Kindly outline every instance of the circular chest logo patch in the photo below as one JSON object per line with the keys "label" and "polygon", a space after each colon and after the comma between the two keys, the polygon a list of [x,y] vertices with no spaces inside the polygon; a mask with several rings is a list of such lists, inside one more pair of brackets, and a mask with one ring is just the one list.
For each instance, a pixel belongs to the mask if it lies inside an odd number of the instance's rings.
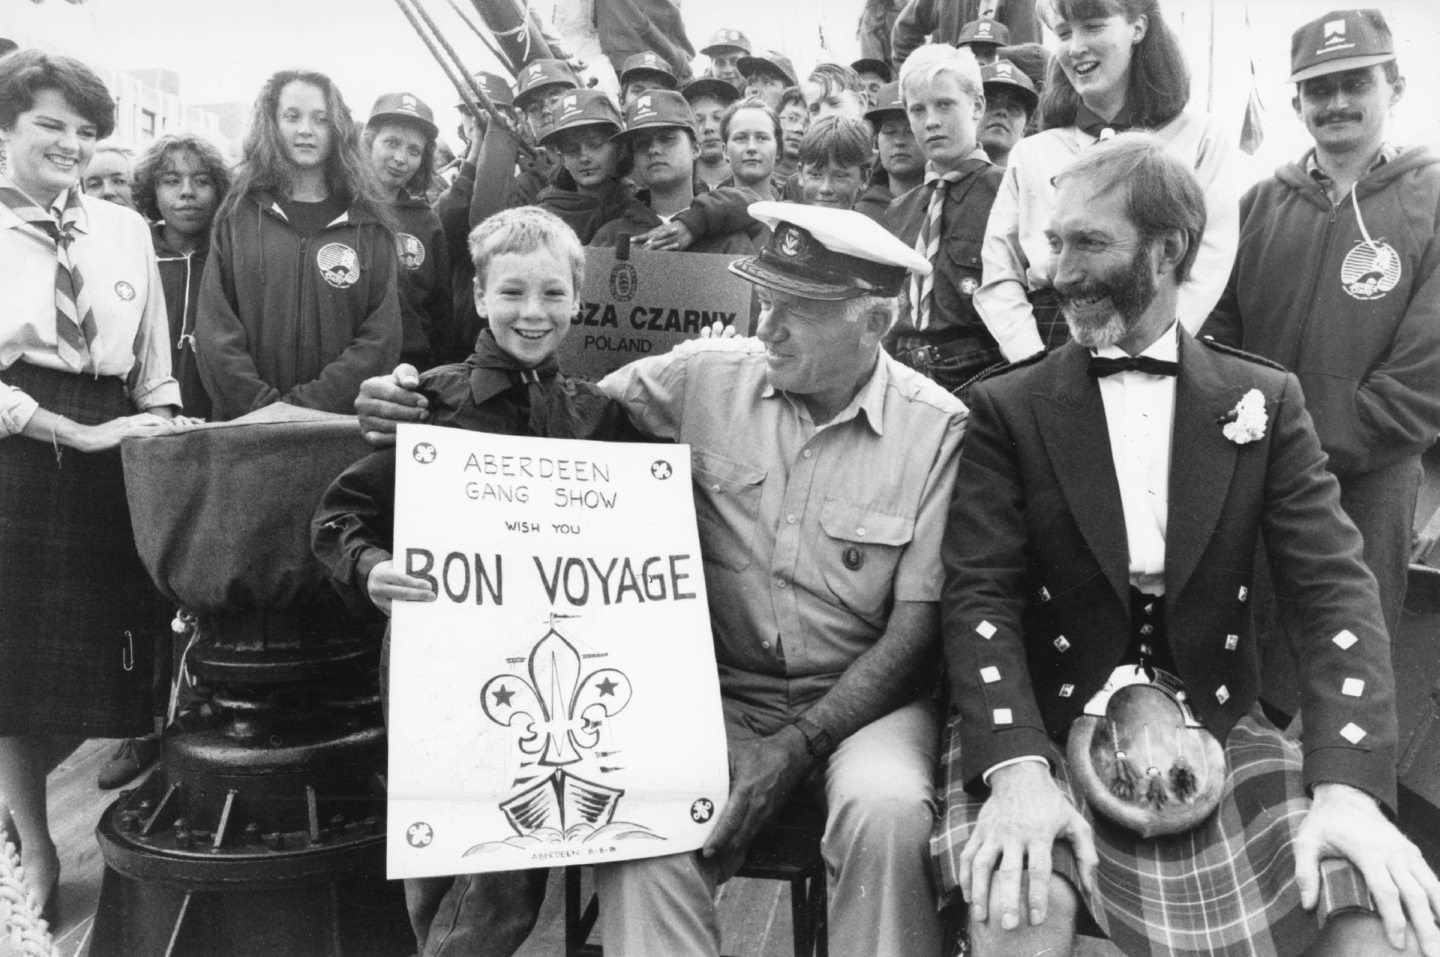
{"label": "circular chest logo patch", "polygon": [[1381,298],[1396,286],[1402,275],[1400,258],[1394,248],[1382,241],[1368,243],[1361,241],[1349,252],[1342,263],[1341,280],[1345,291],[1353,298],[1363,301]]}
{"label": "circular chest logo patch", "polygon": [[317,263],[323,277],[327,283],[336,288],[348,288],[356,282],[360,274],[356,251],[341,243],[331,243],[322,247],[317,254]]}
{"label": "circular chest logo patch", "polygon": [[402,232],[396,234],[397,254],[402,267],[409,270],[418,269],[424,262],[426,258],[425,246],[417,236]]}
{"label": "circular chest logo patch", "polygon": [[114,287],[117,296],[123,301],[130,301],[134,299],[136,294],[134,287],[129,283],[123,280],[117,282]]}

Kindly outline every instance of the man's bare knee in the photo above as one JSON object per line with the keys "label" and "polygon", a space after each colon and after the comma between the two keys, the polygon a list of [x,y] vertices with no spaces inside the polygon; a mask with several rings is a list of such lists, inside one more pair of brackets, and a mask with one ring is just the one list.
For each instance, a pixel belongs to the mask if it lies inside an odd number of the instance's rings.
{"label": "man's bare knee", "polygon": [[[1023,916],[1020,925],[1012,931],[1002,928],[1000,910],[993,898],[985,922],[968,921],[971,952],[976,957],[1031,957],[1043,954],[1047,957],[1071,957],[1074,945],[1076,920],[1079,904],[1078,896],[1069,881],[1058,875],[1052,875],[1049,884],[1049,899],[1046,917],[1041,924],[1031,926]],[[1021,897],[1023,914],[1028,893],[1028,878],[1022,880]]]}
{"label": "man's bare knee", "polygon": [[1305,953],[1305,957],[1418,957],[1421,953],[1416,936],[1413,931],[1407,931],[1406,949],[1398,951],[1391,947],[1385,934],[1382,922],[1376,913],[1366,910],[1349,910],[1331,916],[1326,922],[1318,938]]}

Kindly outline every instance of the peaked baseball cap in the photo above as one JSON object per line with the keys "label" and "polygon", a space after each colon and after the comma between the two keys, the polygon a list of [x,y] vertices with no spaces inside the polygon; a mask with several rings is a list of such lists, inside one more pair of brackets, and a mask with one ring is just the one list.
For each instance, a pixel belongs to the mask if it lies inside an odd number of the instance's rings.
{"label": "peaked baseball cap", "polygon": [[[498,106],[508,106],[513,105],[515,97],[509,81],[500,75],[484,71],[480,71],[473,74],[473,80],[482,89],[492,102]],[[466,105],[462,102],[456,104],[457,108],[462,108]]]}
{"label": "peaked baseball cap", "polygon": [[428,138],[435,138],[438,134],[438,128],[434,122],[432,109],[413,94],[402,92],[381,95],[372,108],[367,126],[374,126],[385,120],[402,120],[418,126],[426,132]]}
{"label": "peaked baseball cap", "polygon": [[709,43],[698,51],[702,54],[709,56],[730,51],[737,51],[748,55],[753,48],[750,41],[743,32],[730,28],[720,28],[712,37]]}
{"label": "peaked baseball cap", "polygon": [[555,109],[553,123],[540,138],[539,142],[543,145],[552,140],[561,132],[582,126],[597,125],[609,125],[613,134],[623,127],[619,110],[610,94],[598,89],[578,89],[565,92]]}
{"label": "peaked baseball cap", "polygon": [[630,134],[648,129],[669,127],[686,129],[698,137],[696,116],[689,103],[680,92],[666,90],[651,90],[634,97],[626,106],[621,130],[613,139],[625,138]]}
{"label": "peaked baseball cap", "polygon": [[1331,12],[1301,26],[1292,35],[1290,82],[1298,83],[1304,80],[1331,73],[1364,68],[1396,59],[1393,37],[1383,14],[1378,9],[1366,8]]}
{"label": "peaked baseball cap", "polygon": [[982,83],[983,87],[998,86],[1007,86],[1021,91],[1032,112],[1038,104],[1038,94],[1031,79],[1024,71],[1008,60],[998,60],[981,68]]}
{"label": "peaked baseball cap", "polygon": [[670,90],[678,86],[678,79],[667,61],[654,52],[646,51],[631,56],[625,60],[619,78],[622,90],[632,74],[645,73],[658,75],[668,81]]}
{"label": "peaked baseball cap", "polygon": [[893,71],[890,65],[882,60],[874,58],[863,58],[855,61],[849,66],[858,74],[867,73],[873,73],[882,77],[886,83],[890,82],[895,79]]}
{"label": "peaked baseball cap", "polygon": [[882,86],[876,96],[876,103],[863,115],[866,120],[877,126],[882,122],[887,114],[898,113],[905,115],[905,108],[899,82],[891,82]]}
{"label": "peaked baseball cap", "polygon": [[787,86],[794,86],[798,82],[795,70],[790,59],[778,51],[768,50],[756,55],[741,56],[737,62],[737,68],[743,77],[748,78],[757,71],[767,70],[781,75]]}
{"label": "peaked baseball cap", "polygon": [[522,107],[529,94],[542,87],[554,85],[563,85],[570,88],[578,88],[580,83],[567,63],[563,60],[542,58],[533,60],[521,69],[516,78],[516,91],[514,97],[514,105]]}
{"label": "peaked baseball cap", "polygon": [[682,93],[686,100],[692,104],[698,99],[705,98],[714,98],[723,105],[727,106],[741,98],[741,92],[732,84],[726,81],[710,77],[702,77],[694,80],[684,86]]}
{"label": "peaked baseball cap", "polygon": [[771,238],[759,255],[730,262],[730,271],[758,285],[808,299],[834,301],[870,295],[898,296],[911,270],[927,276],[933,269],[928,261],[878,223],[859,212],[763,200],[749,205],[748,214],[772,227]]}
{"label": "peaked baseball cap", "polygon": [[972,44],[987,44],[999,46],[1009,45],[1010,39],[1008,28],[1004,24],[989,18],[981,18],[964,25],[954,45],[960,47]]}

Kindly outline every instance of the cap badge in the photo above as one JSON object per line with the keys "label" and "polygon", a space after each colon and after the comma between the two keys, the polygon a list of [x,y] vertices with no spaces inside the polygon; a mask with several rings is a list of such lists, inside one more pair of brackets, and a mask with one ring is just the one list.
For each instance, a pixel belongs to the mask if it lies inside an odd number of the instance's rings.
{"label": "cap badge", "polygon": [[1324,28],[1324,44],[1317,54],[1324,54],[1354,47],[1353,43],[1347,42],[1347,23],[1344,19],[1325,22]]}
{"label": "cap badge", "polygon": [[543,66],[539,64],[534,64],[529,68],[528,75],[528,80],[531,81],[537,80],[542,76],[543,70]]}
{"label": "cap badge", "polygon": [[418,109],[416,98],[414,96],[407,94],[402,94],[402,109],[413,111]]}
{"label": "cap badge", "polygon": [[996,64],[995,71],[997,75],[1008,79],[1013,78],[1012,70],[1008,62],[1004,63]]}
{"label": "cap badge", "polygon": [[782,255],[788,258],[795,258],[802,253],[804,246],[804,236],[793,227],[785,226],[780,232],[777,243],[777,251]]}
{"label": "cap badge", "polygon": [[574,114],[579,112],[578,103],[578,96],[571,94],[562,98],[561,110],[562,111],[558,121],[563,121],[569,119]]}
{"label": "cap badge", "polygon": [[635,102],[635,110],[634,119],[640,119],[655,116],[656,114],[652,102],[652,98],[648,93],[638,98]]}
{"label": "cap badge", "polygon": [[977,37],[984,37],[988,38],[992,35],[990,26],[988,22],[982,22],[977,30]]}

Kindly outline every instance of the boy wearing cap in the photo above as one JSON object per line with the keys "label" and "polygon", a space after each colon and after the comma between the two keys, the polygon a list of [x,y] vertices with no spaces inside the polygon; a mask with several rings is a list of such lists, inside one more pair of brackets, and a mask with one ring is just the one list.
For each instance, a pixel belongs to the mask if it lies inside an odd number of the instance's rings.
{"label": "boy wearing cap", "polygon": [[395,239],[399,260],[398,283],[402,332],[401,359],[423,371],[434,364],[435,346],[450,338],[453,312],[449,258],[440,219],[423,198],[434,176],[434,153],[438,132],[430,107],[413,94],[404,92],[382,95],[374,105],[362,137],[362,147],[381,184],[393,198],[391,208],[397,227]]}
{"label": "boy wearing cap", "polygon": [[627,145],[614,139],[621,128],[620,114],[610,94],[597,90],[573,90],[565,93],[555,108],[554,123],[539,142],[559,152],[563,168],[552,185],[541,192],[535,204],[556,214],[572,228],[587,245],[600,227],[621,215],[634,200],[635,188],[626,178],[632,169],[632,158]]}
{"label": "boy wearing cap", "polygon": [[795,70],[789,58],[774,50],[757,55],[741,57],[738,62],[738,68],[744,77],[744,96],[762,98],[770,107],[778,112],[781,97],[785,89],[796,84]]}
{"label": "boy wearing cap", "polygon": [[974,307],[973,296],[981,281],[980,251],[989,212],[1002,178],[1002,171],[992,164],[977,142],[977,123],[983,112],[982,79],[972,53],[943,44],[921,46],[902,66],[900,84],[913,133],[925,156],[924,183],[896,198],[887,211],[884,224],[927,259],[936,270],[930,280],[910,283],[900,320],[886,344],[892,355],[953,391],[1002,360],[998,345]]}
{"label": "boy wearing cap", "polygon": [[981,71],[986,107],[979,126],[979,142],[993,163],[1002,168],[1006,166],[1011,149],[1025,136],[1030,119],[1038,103],[1038,96],[1029,77],[1009,60],[998,60],[982,67]]}
{"label": "boy wearing cap", "polygon": [[893,199],[922,184],[924,177],[924,159],[908,119],[898,83],[887,83],[880,89],[876,103],[865,115],[875,134],[877,157],[867,186],[853,207],[884,226],[886,212]]}
{"label": "boy wearing cap", "polygon": [[738,66],[739,59],[750,54],[753,47],[743,32],[730,28],[721,28],[699,52],[710,58],[710,64],[705,75],[729,83],[739,91],[744,88],[744,80]]}
{"label": "boy wearing cap", "polygon": [[990,18],[983,17],[963,25],[960,35],[955,42],[956,47],[969,47],[982,67],[995,62],[998,48],[1010,44],[1008,28]]}
{"label": "boy wearing cap", "polygon": [[[1342,506],[1363,533],[1365,560],[1379,583],[1386,625],[1393,635],[1401,618],[1421,456],[1440,430],[1440,239],[1440,157],[1424,146],[1401,148],[1387,142],[1388,117],[1406,88],[1396,62],[1391,32],[1381,12],[1364,9],[1331,12],[1302,26],[1293,33],[1291,80],[1298,85],[1293,107],[1315,142],[1311,151],[1249,190],[1241,201],[1240,248],[1226,291],[1200,333],[1276,360],[1298,376],[1332,473],[1340,480]],[[1276,594],[1280,625],[1290,616],[1286,594]]]}
{"label": "boy wearing cap", "polygon": [[635,96],[650,90],[675,90],[679,82],[667,62],[655,52],[645,51],[626,58],[619,78],[621,94],[620,103],[623,110]]}
{"label": "boy wearing cap", "polygon": [[712,189],[731,178],[732,174],[722,130],[722,120],[726,109],[740,98],[740,92],[727,82],[705,76],[684,86],[683,95],[696,115],[699,156],[696,165],[696,177]]}
{"label": "boy wearing cap", "polygon": [[[671,220],[674,215],[690,207],[697,192],[694,176],[695,162],[699,152],[694,113],[682,95],[672,91],[650,91],[640,95],[626,107],[623,129],[613,138],[627,147],[633,157],[635,177],[646,184],[626,207],[621,215],[601,226],[588,245],[611,245],[622,232],[637,237]],[[751,253],[754,247],[742,233],[731,233],[703,240],[690,246],[688,252]]]}
{"label": "boy wearing cap", "polygon": [[562,60],[541,58],[532,61],[522,68],[516,78],[516,91],[514,97],[514,106],[526,116],[532,134],[537,141],[545,134],[553,123],[555,109],[566,91],[580,88],[580,83],[567,62]]}
{"label": "boy wearing cap", "polygon": [[889,64],[877,59],[863,58],[852,62],[851,67],[859,76],[863,105],[867,110],[877,105],[879,92],[884,85],[892,82],[894,76]]}

